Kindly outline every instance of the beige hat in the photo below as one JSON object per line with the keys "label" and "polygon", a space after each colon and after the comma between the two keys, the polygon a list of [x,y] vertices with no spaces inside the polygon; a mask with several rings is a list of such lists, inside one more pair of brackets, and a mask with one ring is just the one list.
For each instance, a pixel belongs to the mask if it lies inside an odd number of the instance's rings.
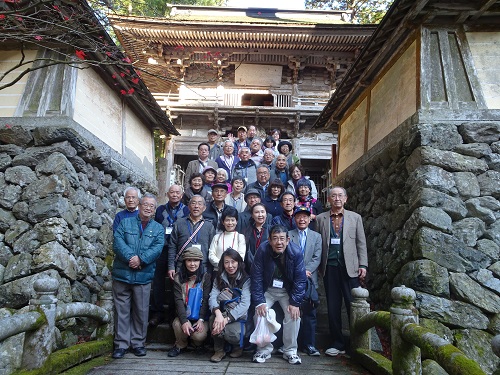
{"label": "beige hat", "polygon": [[218,131],[214,129],[209,129],[207,134],[213,133],[218,134]]}
{"label": "beige hat", "polygon": [[196,247],[187,247],[189,248],[185,249],[182,255],[182,260],[190,259],[203,260],[203,254],[200,249],[199,249]]}

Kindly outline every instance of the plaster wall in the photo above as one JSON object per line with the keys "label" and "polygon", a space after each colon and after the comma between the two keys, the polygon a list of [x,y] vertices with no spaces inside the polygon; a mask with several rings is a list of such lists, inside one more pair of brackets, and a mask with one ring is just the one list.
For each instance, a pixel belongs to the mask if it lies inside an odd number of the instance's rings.
{"label": "plaster wall", "polygon": [[340,172],[344,170],[356,160],[364,154],[364,147],[365,131],[367,120],[367,108],[368,98],[365,98],[348,118],[340,125],[340,131],[338,165],[338,171]]}
{"label": "plaster wall", "polygon": [[[17,83],[10,87],[0,90],[0,117],[12,117],[14,114],[17,106],[24,91],[26,84],[29,75],[24,75]],[[9,69],[16,65],[22,57],[20,51],[2,51],[0,57],[0,74],[2,74]],[[5,77],[0,84],[0,86],[14,79],[24,70],[31,67],[32,63],[16,69]],[[30,60],[36,58],[37,50],[27,50],[25,53],[25,60]]]}
{"label": "plaster wall", "polygon": [[500,109],[500,86],[498,83],[500,80],[500,66],[498,62],[500,58],[500,32],[470,32],[466,34],[474,62],[479,81],[482,89],[486,104],[489,109]]}
{"label": "plaster wall", "polygon": [[74,114],[73,119],[79,123],[85,128],[102,140],[118,153],[122,154],[122,104],[120,99],[102,80],[92,69],[85,69],[78,72]]}
{"label": "plaster wall", "polygon": [[414,41],[389,70],[372,89],[371,96],[368,137],[368,149],[371,148],[400,124],[417,111],[416,71],[416,44]]}
{"label": "plaster wall", "polygon": [[154,179],[154,167],[153,142],[154,142],[152,133],[129,108],[125,108],[125,126],[126,130],[125,145],[125,157],[145,173]]}

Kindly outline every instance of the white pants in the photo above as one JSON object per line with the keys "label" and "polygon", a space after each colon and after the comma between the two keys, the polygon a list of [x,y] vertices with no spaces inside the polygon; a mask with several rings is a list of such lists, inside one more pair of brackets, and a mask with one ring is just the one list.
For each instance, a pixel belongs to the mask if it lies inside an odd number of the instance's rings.
{"label": "white pants", "polygon": [[[296,320],[292,320],[288,310],[289,302],[289,295],[285,288],[269,287],[264,296],[266,300],[266,306],[271,309],[275,302],[278,302],[284,312],[284,320],[282,325],[283,333],[283,350],[285,354],[290,355],[297,353],[297,339],[300,327],[300,317]],[[261,347],[257,346],[257,352],[263,352],[269,354],[273,351],[273,346],[271,343]]]}

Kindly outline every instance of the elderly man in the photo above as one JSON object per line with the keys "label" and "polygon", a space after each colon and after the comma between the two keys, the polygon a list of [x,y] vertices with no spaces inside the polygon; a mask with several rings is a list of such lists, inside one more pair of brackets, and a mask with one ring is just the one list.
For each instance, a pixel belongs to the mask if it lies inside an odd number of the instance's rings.
{"label": "elderly man", "polygon": [[270,175],[271,173],[271,179],[273,180],[277,178],[281,180],[284,186],[287,186],[289,178],[289,174],[286,156],[282,155],[284,154],[279,154],[276,158],[274,164],[271,168]]}
{"label": "elderly man", "polygon": [[260,140],[260,138],[256,137],[257,131],[255,126],[254,125],[250,125],[248,128],[247,137],[248,142],[252,143],[254,139],[259,139],[260,142],[262,147],[262,140]]}
{"label": "elderly man", "polygon": [[116,214],[114,219],[113,226],[113,232],[115,232],[120,222],[124,219],[129,217],[133,217],[137,216],[138,212],[139,199],[141,198],[140,190],[134,187],[127,187],[124,191],[124,200],[126,209],[121,211]]}
{"label": "elderly man", "polygon": [[233,154],[234,150],[234,143],[230,140],[226,140],[223,144],[223,153],[216,160],[218,167],[225,169],[228,174],[228,179],[231,180],[232,178],[232,170],[235,164],[239,162],[239,157]]}
{"label": "elderly man", "polygon": [[208,220],[212,221],[213,226],[215,231],[218,232],[217,227],[218,229],[219,222],[223,212],[228,206],[225,202],[226,197],[228,192],[228,188],[227,184],[222,184],[217,183],[212,186],[212,195],[213,201],[209,205],[203,214],[203,217]]}
{"label": "elderly man", "polygon": [[215,161],[209,159],[210,146],[207,142],[203,142],[198,145],[198,159],[190,161],[187,166],[184,179],[185,183],[184,184],[184,188],[189,188],[189,183],[190,177],[195,173],[203,173],[204,169],[208,166],[210,166],[217,170],[218,167]]}
{"label": "elderly man", "polygon": [[324,352],[330,356],[336,356],[345,353],[345,343],[342,333],[341,310],[343,298],[349,316],[352,299],[351,289],[360,286],[359,280],[365,279],[368,265],[366,241],[362,220],[359,214],[343,209],[347,199],[347,191],[340,186],[329,189],[328,199],[332,209],[317,216],[316,230],[322,235],[322,256],[319,268],[319,274],[324,277],[324,281],[327,303],[329,324],[333,345]]}
{"label": "elderly man", "polygon": [[153,220],[156,207],[156,198],[150,194],[145,194],[139,204],[139,211],[137,216],[123,219],[118,226],[114,234],[114,248],[115,258],[113,264],[112,274],[113,282],[112,289],[115,308],[115,330],[113,358],[122,358],[130,346],[135,356],[146,356],[145,342],[147,331],[150,290],[155,268],[155,262],[160,255],[164,244],[164,231],[162,226]]}
{"label": "elderly man", "polygon": [[[291,364],[301,364],[301,360],[297,353],[297,337],[300,326],[300,308],[304,296],[306,284],[306,270],[304,264],[304,258],[299,247],[289,239],[287,229],[279,224],[270,228],[269,240],[261,244],[255,256],[251,271],[251,282],[252,302],[256,307],[255,312],[257,316],[266,316],[267,311],[278,301],[285,315],[283,322],[283,358]],[[262,346],[257,344],[257,351],[253,358],[253,362],[263,363],[270,357],[274,346],[270,343]]]}
{"label": "elderly man", "polygon": [[198,195],[194,195],[190,200],[188,206],[189,212],[188,216],[177,220],[174,226],[168,242],[168,275],[172,281],[175,274],[178,270],[180,266],[183,252],[188,248],[195,247],[202,251],[204,258],[201,265],[206,269],[211,265],[208,261],[208,251],[214,235],[215,231],[214,227],[211,222],[204,220],[203,213],[206,209],[206,203],[204,198]]}
{"label": "elderly man", "polygon": [[257,176],[256,171],[257,167],[254,161],[250,159],[250,149],[247,147],[241,147],[239,154],[240,161],[236,163],[233,167],[232,174],[231,172],[232,178],[236,177],[240,177],[244,179],[247,185],[252,183],[257,180]]}
{"label": "elderly man", "polygon": [[256,138],[250,143],[251,158],[255,163],[258,167],[260,165],[263,159],[262,142],[260,139]]}
{"label": "elderly man", "polygon": [[214,129],[210,129],[207,134],[208,139],[207,143],[209,144],[210,151],[209,149],[209,159],[215,161],[222,153],[222,147],[217,143],[219,136],[218,132]]}
{"label": "elderly man", "polygon": [[258,190],[261,196],[261,201],[263,201],[267,194],[267,190],[269,183],[270,178],[270,174],[269,169],[265,166],[259,166],[257,169],[257,181],[247,186],[246,191],[250,189],[254,189]]}
{"label": "elderly man", "polygon": [[[181,201],[183,190],[181,186],[175,184],[170,186],[167,193],[168,201],[167,203],[158,207],[155,216],[155,221],[163,225],[165,236],[165,243],[161,254],[156,263],[156,267],[153,282],[153,291],[151,301],[151,309],[152,315],[148,323],[154,327],[161,323],[164,319],[165,291],[166,290],[165,283],[167,270],[168,254],[168,249],[167,244],[175,222],[179,219],[185,216],[185,206]],[[171,302],[173,303],[173,297]]]}
{"label": "elderly man", "polygon": [[295,219],[293,215],[295,207],[295,197],[293,193],[287,191],[282,194],[281,200],[281,204],[283,211],[281,215],[274,217],[272,221],[272,225],[277,225],[277,224],[285,226],[289,231],[296,228],[296,224]]}
{"label": "elderly man", "polygon": [[[294,211],[294,216],[297,228],[289,232],[290,240],[300,247],[304,260],[306,272],[306,276],[311,279],[316,289],[318,288],[318,281],[317,270],[321,261],[322,247],[322,240],[320,235],[316,232],[308,228],[311,221],[311,211],[305,207],[299,207]],[[306,303],[302,303],[302,314],[301,327],[299,333],[299,347],[310,356],[319,356],[320,352],[315,348],[316,320],[316,307]]]}

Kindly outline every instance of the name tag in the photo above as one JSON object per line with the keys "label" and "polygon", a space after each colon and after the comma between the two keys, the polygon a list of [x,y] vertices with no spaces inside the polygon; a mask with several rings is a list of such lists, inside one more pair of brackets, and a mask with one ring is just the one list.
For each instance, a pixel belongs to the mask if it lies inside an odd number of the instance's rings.
{"label": "name tag", "polygon": [[331,244],[334,245],[340,245],[340,238],[332,238],[331,240]]}
{"label": "name tag", "polygon": [[273,283],[272,286],[278,288],[283,288],[283,281],[278,279],[273,279]]}
{"label": "name tag", "polygon": [[165,229],[165,233],[166,235],[170,235],[172,233],[173,229],[172,227],[166,227]]}
{"label": "name tag", "polygon": [[201,251],[201,244],[192,244],[188,247],[192,247],[196,248]]}

